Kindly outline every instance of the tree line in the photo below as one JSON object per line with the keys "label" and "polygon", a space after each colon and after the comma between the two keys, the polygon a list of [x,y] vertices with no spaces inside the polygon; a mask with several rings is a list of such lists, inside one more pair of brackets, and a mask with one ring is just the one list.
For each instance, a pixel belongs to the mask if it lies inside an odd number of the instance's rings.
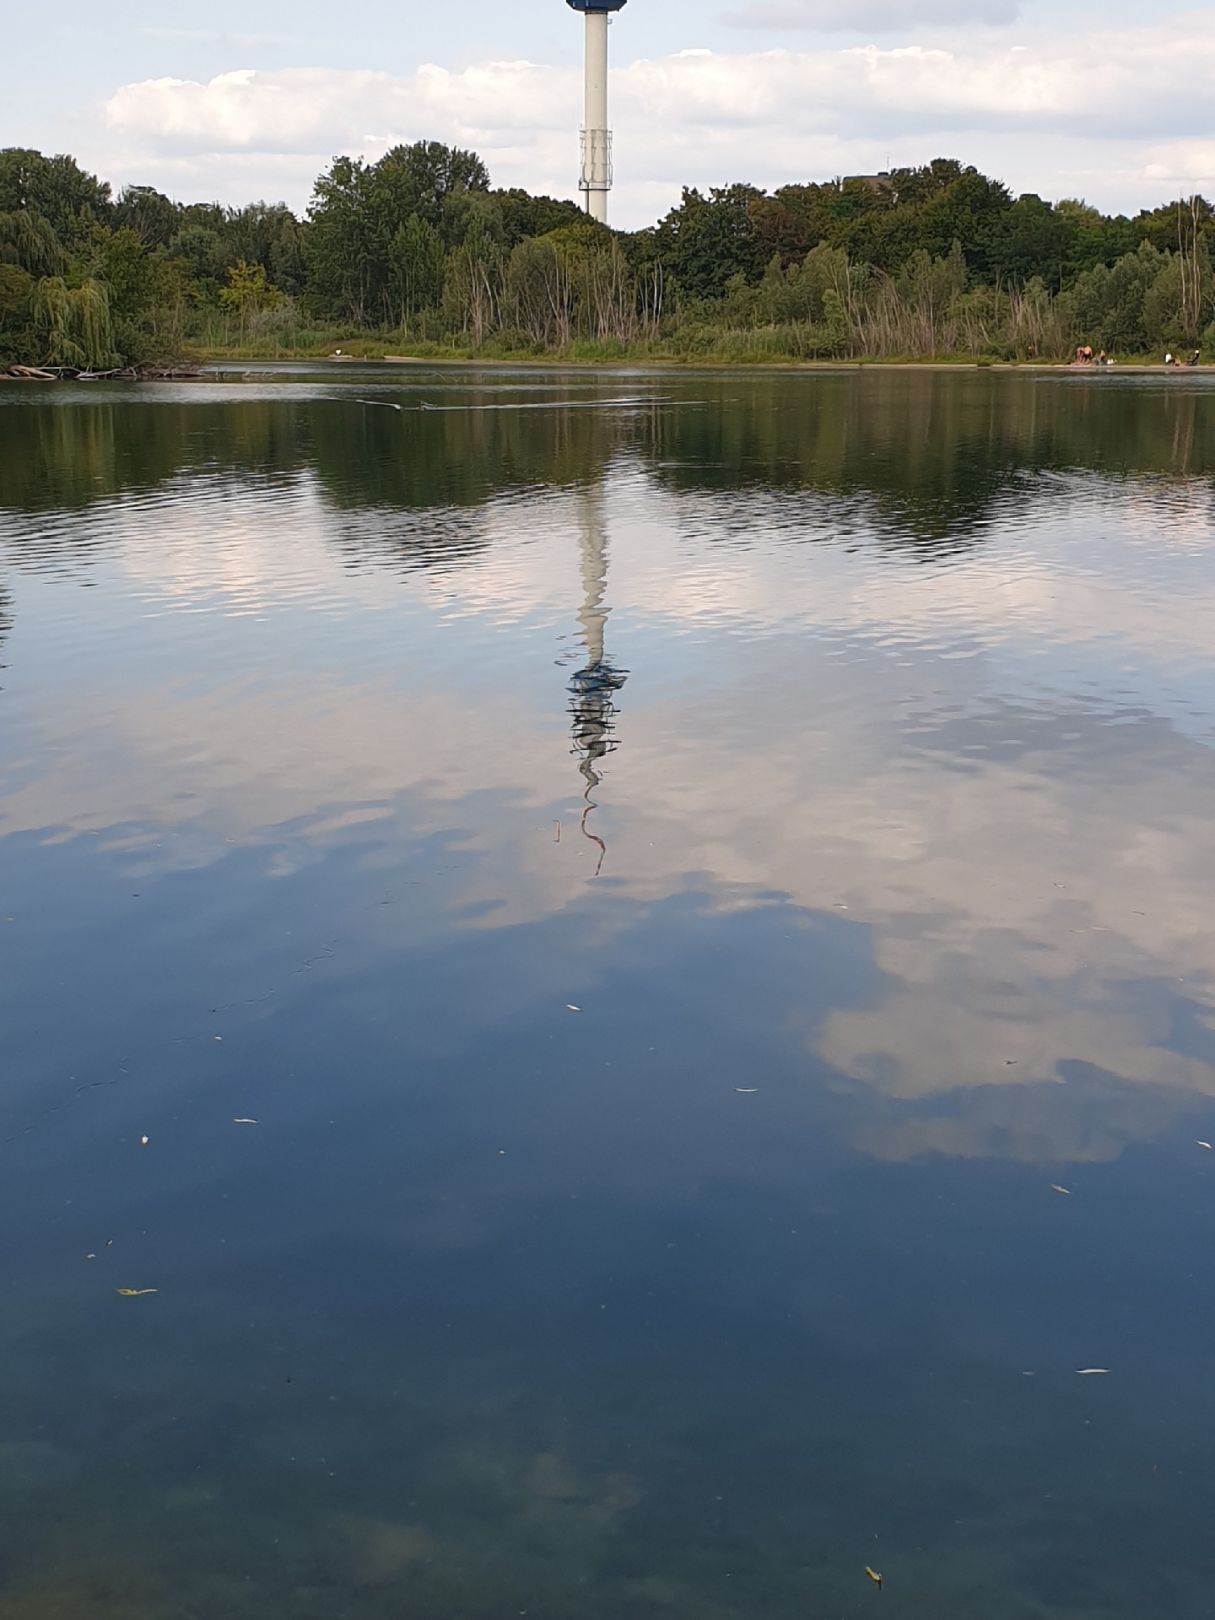
{"label": "tree line", "polygon": [[150,186],[129,186],[117,194],[70,158],[15,148],[0,151],[0,362],[90,368],[171,362],[187,354],[321,352],[335,340],[384,352],[752,359],[968,356],[998,359],[1063,359],[1081,342],[1125,357],[1215,346],[1214,216],[1211,204],[1197,195],[1131,216],[1108,216],[1078,200],[1046,203],[951,159],[874,176],[784,186],[769,193],[747,184],[684,190],[680,203],[652,228],[618,233],[591,221],[574,202],[496,188],[478,155],[433,141],[394,148],[376,163],[340,156],[318,179],[304,219],[282,204],[178,204]]}

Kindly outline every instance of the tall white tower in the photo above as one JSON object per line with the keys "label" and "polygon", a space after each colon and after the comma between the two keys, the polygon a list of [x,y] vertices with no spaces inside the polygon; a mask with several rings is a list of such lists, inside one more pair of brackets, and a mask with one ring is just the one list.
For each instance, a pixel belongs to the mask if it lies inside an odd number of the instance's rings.
{"label": "tall white tower", "polygon": [[608,194],[613,184],[612,136],[608,121],[608,31],[611,14],[622,9],[628,0],[566,0],[573,9],[585,14],[586,41],[584,126],[582,132],[582,156],[580,188],[584,194],[587,212],[596,220],[606,223]]}

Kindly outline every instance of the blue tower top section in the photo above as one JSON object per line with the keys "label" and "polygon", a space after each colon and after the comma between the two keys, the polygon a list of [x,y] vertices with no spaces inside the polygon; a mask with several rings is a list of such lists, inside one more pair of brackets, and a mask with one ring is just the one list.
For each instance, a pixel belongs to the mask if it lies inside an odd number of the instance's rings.
{"label": "blue tower top section", "polygon": [[571,8],[581,13],[594,12],[603,13],[620,11],[628,0],[566,0]]}

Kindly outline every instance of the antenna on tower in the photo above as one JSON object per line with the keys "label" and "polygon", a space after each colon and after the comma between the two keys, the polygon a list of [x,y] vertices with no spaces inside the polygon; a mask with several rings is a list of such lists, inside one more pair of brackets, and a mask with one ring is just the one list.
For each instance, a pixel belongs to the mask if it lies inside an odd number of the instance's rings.
{"label": "antenna on tower", "polygon": [[628,0],[566,0],[571,8],[585,15],[586,28],[585,77],[585,112],[582,133],[582,155],[580,188],[584,195],[586,210],[596,220],[606,223],[608,194],[614,184],[612,136],[608,120],[608,27],[611,14],[621,10]]}

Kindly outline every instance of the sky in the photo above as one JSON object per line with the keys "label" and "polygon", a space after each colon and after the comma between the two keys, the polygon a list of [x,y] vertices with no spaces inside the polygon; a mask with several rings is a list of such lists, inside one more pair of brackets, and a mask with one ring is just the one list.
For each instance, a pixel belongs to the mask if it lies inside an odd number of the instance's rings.
{"label": "sky", "polygon": [[[679,200],[681,187],[749,181],[764,187],[956,157],[1045,198],[1081,197],[1105,209],[1133,211],[1197,190],[1215,195],[1215,8],[1161,9],[1114,0],[630,0],[612,28],[612,102],[617,180],[611,218],[624,229],[651,223]],[[83,0],[58,0],[53,23],[24,3],[4,21],[6,88],[0,111],[0,144],[68,152],[116,186],[149,183],[185,201],[285,201],[302,211],[316,175],[340,152],[374,158],[395,143],[428,137],[475,148],[488,162],[494,183],[562,196],[576,195],[581,97],[581,20],[560,0],[462,0],[444,5],[407,0],[262,0],[258,5],[217,0],[193,15],[155,0],[114,0],[103,15]]]}

